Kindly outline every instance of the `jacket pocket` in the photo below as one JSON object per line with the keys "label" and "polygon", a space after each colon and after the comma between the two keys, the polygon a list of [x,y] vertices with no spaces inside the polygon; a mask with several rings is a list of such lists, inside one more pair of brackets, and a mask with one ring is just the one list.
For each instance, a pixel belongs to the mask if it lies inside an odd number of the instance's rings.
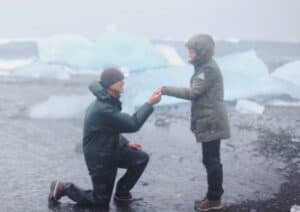
{"label": "jacket pocket", "polygon": [[217,130],[217,124],[216,120],[213,115],[206,115],[208,116],[204,116],[196,120],[196,127],[197,133],[212,133]]}
{"label": "jacket pocket", "polygon": [[208,130],[209,120],[210,119],[209,116],[204,116],[206,117],[202,117],[200,118],[195,121],[196,125],[196,129],[197,133],[203,133],[207,131]]}

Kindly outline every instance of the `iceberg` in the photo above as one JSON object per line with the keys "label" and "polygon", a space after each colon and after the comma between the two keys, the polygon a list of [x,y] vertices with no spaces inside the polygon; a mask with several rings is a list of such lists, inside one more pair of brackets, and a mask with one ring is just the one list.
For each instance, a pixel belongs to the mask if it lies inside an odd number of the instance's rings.
{"label": "iceberg", "polygon": [[185,63],[181,57],[179,55],[175,49],[175,48],[170,47],[166,45],[156,45],[156,46],[165,57],[168,61],[169,64],[172,65],[177,66],[181,66],[185,65]]}
{"label": "iceberg", "polygon": [[222,72],[224,80],[225,94],[225,100],[231,100],[250,97],[260,95],[284,94],[288,94],[295,98],[300,98],[299,88],[294,84],[286,81],[279,77],[275,77],[274,74],[270,75],[267,67],[261,59],[256,55],[255,51],[251,50],[251,51],[244,52],[230,55],[219,58],[217,60]]}
{"label": "iceberg", "polygon": [[232,54],[217,59],[218,64],[222,67],[222,71],[224,72],[224,75],[228,73],[241,75],[242,76],[247,77],[258,78],[262,76],[266,76],[270,73],[267,67],[263,61],[257,56],[255,51],[253,50],[249,50],[249,51]]}
{"label": "iceberg", "polygon": [[151,42],[151,41],[145,38],[127,33],[107,32],[102,34],[93,41],[88,40],[84,37],[75,35],[58,35],[45,39],[41,39],[38,43],[39,52],[41,60],[47,62],[58,63],[81,69],[99,69],[111,65],[116,65],[120,67],[127,67],[130,69],[144,69],[156,67],[164,67],[168,65],[168,61],[156,47]]}
{"label": "iceberg", "polygon": [[269,93],[263,82],[269,75],[267,66],[263,62],[262,60],[257,57],[255,51],[251,50],[251,51],[228,55],[218,59],[217,60],[222,72],[224,80],[225,92],[225,99],[230,100],[252,96],[264,93]]}
{"label": "iceberg", "polygon": [[300,90],[300,61],[295,61],[290,63],[289,63],[282,66],[276,69],[271,75],[274,78],[285,81],[299,87]]}
{"label": "iceberg", "polygon": [[92,51],[93,43],[84,37],[77,35],[59,34],[61,35],[56,35],[48,38],[40,39],[38,42],[39,55],[41,60],[45,62],[52,63],[57,63],[76,67],[81,68],[85,68],[89,66],[92,55]]}
{"label": "iceberg", "polygon": [[17,68],[8,73],[10,74],[8,75],[13,76],[29,78],[34,78],[38,79],[42,78],[53,79],[66,80],[70,79],[72,70],[67,67],[62,65],[52,64],[50,64],[38,62],[31,64],[21,68]]}

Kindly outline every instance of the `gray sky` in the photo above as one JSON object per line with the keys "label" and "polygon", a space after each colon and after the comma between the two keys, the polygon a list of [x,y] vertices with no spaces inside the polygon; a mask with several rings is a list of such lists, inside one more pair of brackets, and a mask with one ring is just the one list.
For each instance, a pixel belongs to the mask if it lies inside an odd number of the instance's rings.
{"label": "gray sky", "polygon": [[103,32],[108,25],[116,25],[118,30],[145,35],[150,38],[161,38],[184,39],[195,33],[209,33],[218,38],[233,38],[264,40],[300,40],[300,0],[265,0],[153,0],[149,1],[137,0],[112,0],[108,1],[96,0],[1,0],[0,11],[0,38],[10,38],[41,37],[61,33],[71,33],[82,34],[91,38],[96,37],[99,33]]}

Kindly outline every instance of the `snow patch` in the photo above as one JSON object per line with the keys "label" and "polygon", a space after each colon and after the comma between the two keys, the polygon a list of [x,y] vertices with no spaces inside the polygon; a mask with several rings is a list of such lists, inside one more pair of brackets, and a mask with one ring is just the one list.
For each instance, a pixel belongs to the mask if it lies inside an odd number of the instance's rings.
{"label": "snow patch", "polygon": [[252,101],[246,100],[238,100],[238,101],[235,108],[239,113],[246,114],[262,114],[264,111],[264,106],[260,105],[257,103]]}
{"label": "snow patch", "polygon": [[27,65],[32,63],[37,59],[35,58],[27,58],[29,59],[24,59],[10,60],[6,60],[0,59],[0,71],[1,69],[4,70],[10,70],[15,68],[19,68]]}
{"label": "snow patch", "polygon": [[290,212],[300,212],[300,206],[298,205],[293,205],[290,210]]}
{"label": "snow patch", "polygon": [[268,105],[277,106],[293,107],[300,107],[300,101],[295,101],[293,102],[289,101],[275,100],[273,101],[268,103]]}
{"label": "snow patch", "polygon": [[32,118],[43,118],[58,119],[62,119],[79,118],[83,117],[85,111],[87,107],[93,99],[92,95],[79,96],[81,95],[72,95],[70,96],[52,96],[46,101],[36,105],[31,108],[29,112],[29,116]]}
{"label": "snow patch", "polygon": [[31,64],[24,67],[15,69],[8,74],[12,76],[23,77],[27,77],[39,79],[40,78],[48,78],[53,79],[66,80],[70,79],[72,71],[67,67],[60,65],[50,64],[38,62]]}

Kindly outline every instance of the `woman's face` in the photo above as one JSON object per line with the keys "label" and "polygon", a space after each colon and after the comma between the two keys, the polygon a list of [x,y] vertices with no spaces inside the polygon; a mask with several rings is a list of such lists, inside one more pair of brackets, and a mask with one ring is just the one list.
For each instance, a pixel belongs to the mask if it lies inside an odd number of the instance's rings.
{"label": "woman's face", "polygon": [[188,51],[189,60],[191,61],[195,61],[197,58],[197,54],[195,50],[191,48],[189,48]]}

